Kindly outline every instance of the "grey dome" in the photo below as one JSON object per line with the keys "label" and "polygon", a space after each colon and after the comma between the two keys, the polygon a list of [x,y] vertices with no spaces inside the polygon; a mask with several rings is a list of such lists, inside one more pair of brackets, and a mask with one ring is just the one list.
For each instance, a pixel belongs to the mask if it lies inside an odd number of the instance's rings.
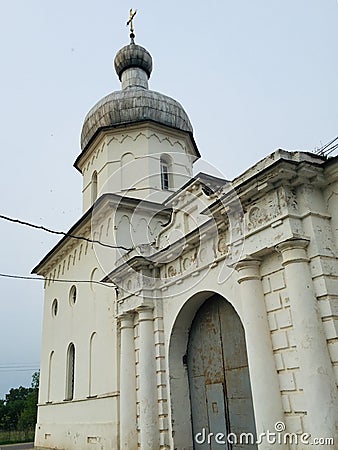
{"label": "grey dome", "polygon": [[189,118],[180,103],[169,97],[157,92],[140,88],[134,88],[125,90],[113,92],[105,97],[100,101],[90,110],[85,119],[81,135],[81,147],[83,151],[97,132],[97,131],[103,128],[112,127],[124,124],[129,124],[149,120],[178,129],[189,132],[193,131]]}
{"label": "grey dome", "polygon": [[152,58],[150,54],[146,49],[139,45],[133,43],[126,46],[119,50],[115,57],[114,63],[115,69],[120,80],[121,80],[121,76],[124,71],[129,68],[135,67],[143,69],[147,74],[149,79],[152,71]]}
{"label": "grey dome", "polygon": [[188,117],[182,106],[176,100],[157,92],[148,89],[148,81],[152,68],[152,59],[150,53],[141,46],[132,43],[120,49],[115,58],[115,67],[122,85],[122,90],[111,93],[98,102],[89,112],[85,119],[81,135],[81,150],[85,150],[93,138],[100,130],[127,124],[132,124],[144,121],[151,121],[174,128],[192,133],[192,126]]}

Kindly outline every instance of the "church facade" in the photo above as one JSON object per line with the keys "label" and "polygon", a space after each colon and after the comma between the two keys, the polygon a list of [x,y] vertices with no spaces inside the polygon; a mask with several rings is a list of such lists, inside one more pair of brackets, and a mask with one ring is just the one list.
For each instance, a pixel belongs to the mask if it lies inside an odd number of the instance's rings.
{"label": "church facade", "polygon": [[115,66],[122,88],[98,102],[86,117],[81,136],[81,152],[74,165],[83,177],[83,216],[35,268],[33,272],[45,277],[45,291],[40,386],[35,445],[36,449],[148,449],[304,449],[317,442],[319,448],[335,449],[337,444],[338,325],[338,160],[304,152],[275,151],[231,182],[203,173],[193,176],[193,164],[200,157],[189,118],[179,102],[147,88],[153,61],[148,51],[133,42],[116,53]]}

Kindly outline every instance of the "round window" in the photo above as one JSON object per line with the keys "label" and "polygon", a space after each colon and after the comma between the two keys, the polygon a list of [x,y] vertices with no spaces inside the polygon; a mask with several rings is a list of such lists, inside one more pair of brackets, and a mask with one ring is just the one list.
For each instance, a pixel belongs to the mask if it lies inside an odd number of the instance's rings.
{"label": "round window", "polygon": [[57,316],[58,310],[58,300],[56,299],[54,299],[52,303],[52,316],[55,317]]}
{"label": "round window", "polygon": [[73,285],[70,290],[69,297],[69,301],[71,306],[74,306],[76,302],[77,298],[77,290],[75,285]]}

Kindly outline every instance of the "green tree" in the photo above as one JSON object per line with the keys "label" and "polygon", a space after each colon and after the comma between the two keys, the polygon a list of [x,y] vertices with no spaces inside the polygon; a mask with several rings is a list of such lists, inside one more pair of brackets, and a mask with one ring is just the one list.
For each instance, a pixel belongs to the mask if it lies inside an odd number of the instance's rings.
{"label": "green tree", "polygon": [[18,422],[18,429],[22,430],[31,429],[35,426],[37,419],[37,406],[38,400],[39,378],[39,372],[35,372],[32,377],[31,390],[28,394],[26,398],[23,410],[21,412]]}
{"label": "green tree", "polygon": [[6,408],[5,401],[2,399],[0,399],[0,430],[4,429],[4,422],[6,414]]}
{"label": "green tree", "polygon": [[39,382],[40,372],[38,371],[34,373],[33,372],[31,386],[33,389],[39,389]]}
{"label": "green tree", "polygon": [[35,427],[37,416],[37,408],[39,393],[39,383],[40,373],[38,372],[34,372],[32,378],[31,390],[28,394],[25,401],[24,407],[20,414],[18,422],[18,430],[25,430],[33,428]]}
{"label": "green tree", "polygon": [[5,400],[0,400],[0,430],[15,430],[19,429],[24,430],[29,428],[33,428],[36,422],[39,380],[39,373],[37,372],[32,375],[32,384],[30,388],[27,388],[22,386],[10,389],[9,393],[5,395]]}
{"label": "green tree", "polygon": [[14,388],[10,389],[9,393],[5,397],[5,414],[3,418],[3,423],[4,429],[9,430],[13,430],[17,429],[18,421],[21,414],[24,408],[27,397],[30,392],[32,392],[32,388],[26,388],[22,386],[18,388]]}
{"label": "green tree", "polygon": [[31,429],[35,427],[37,416],[37,411],[38,391],[34,390],[28,394],[25,402],[24,407],[20,414],[17,425],[17,429],[21,430]]}

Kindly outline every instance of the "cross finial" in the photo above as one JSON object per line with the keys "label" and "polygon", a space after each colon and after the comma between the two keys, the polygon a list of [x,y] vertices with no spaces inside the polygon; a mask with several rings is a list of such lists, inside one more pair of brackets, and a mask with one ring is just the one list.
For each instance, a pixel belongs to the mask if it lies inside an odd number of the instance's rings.
{"label": "cross finial", "polygon": [[130,35],[131,43],[134,43],[135,34],[134,33],[134,27],[133,20],[137,12],[137,8],[134,12],[132,8],[130,10],[130,16],[128,21],[127,22],[127,26],[131,25],[130,26]]}

